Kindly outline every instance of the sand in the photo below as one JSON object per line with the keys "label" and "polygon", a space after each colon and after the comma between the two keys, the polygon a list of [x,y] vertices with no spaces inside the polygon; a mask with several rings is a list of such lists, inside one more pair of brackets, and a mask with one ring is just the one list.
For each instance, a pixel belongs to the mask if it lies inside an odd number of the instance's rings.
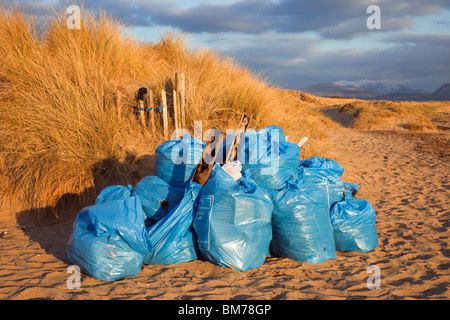
{"label": "sand", "polygon": [[[167,266],[157,265],[144,267],[138,276],[113,282],[103,282],[83,274],[80,289],[69,289],[66,282],[69,276],[67,269],[66,245],[72,229],[71,221],[47,226],[19,222],[4,208],[0,218],[0,272],[0,300],[40,299],[73,300],[114,299],[184,299],[260,299],[264,300],[341,299],[450,299],[450,261],[449,231],[450,221],[450,133],[411,133],[403,131],[381,132],[366,132],[349,129],[344,129],[329,135],[334,145],[329,157],[341,162],[345,169],[343,180],[361,186],[357,197],[370,201],[376,209],[379,247],[369,253],[338,252],[337,259],[318,264],[298,262],[283,258],[268,257],[265,264],[259,268],[243,272],[220,267],[204,261],[197,261]],[[370,269],[378,267],[380,278],[379,288],[368,288],[373,284]]]}

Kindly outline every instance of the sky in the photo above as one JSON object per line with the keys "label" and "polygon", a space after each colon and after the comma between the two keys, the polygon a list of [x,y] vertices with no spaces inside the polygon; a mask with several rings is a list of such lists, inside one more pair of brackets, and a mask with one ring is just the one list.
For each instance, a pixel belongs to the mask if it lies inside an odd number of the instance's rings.
{"label": "sky", "polygon": [[[163,0],[84,0],[84,7],[96,13],[101,8],[114,16],[127,26],[127,31],[140,41],[158,42],[166,32],[185,35],[189,49],[206,48],[234,58],[242,65],[256,74],[263,74],[273,85],[283,88],[297,90],[319,83],[348,83],[356,85],[367,82],[394,83],[432,92],[445,83],[450,83],[450,0],[317,0],[313,1],[291,0],[189,0],[183,1]],[[49,6],[66,7],[68,2],[61,0],[14,0],[2,1],[21,6],[38,14],[44,15]],[[369,29],[366,21],[373,22],[374,11],[366,11],[370,5],[376,5],[380,10],[380,29]],[[68,4],[83,2],[72,1]]]}

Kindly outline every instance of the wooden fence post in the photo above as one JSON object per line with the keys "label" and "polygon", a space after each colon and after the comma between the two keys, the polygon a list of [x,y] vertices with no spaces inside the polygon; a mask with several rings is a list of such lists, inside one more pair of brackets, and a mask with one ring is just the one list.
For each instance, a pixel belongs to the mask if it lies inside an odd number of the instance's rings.
{"label": "wooden fence post", "polygon": [[181,118],[181,127],[182,129],[186,129],[186,112],[185,108],[186,102],[186,97],[185,78],[185,74],[183,73],[176,73],[175,78],[175,85],[180,108],[179,107]]}
{"label": "wooden fence post", "polygon": [[147,88],[143,87],[142,87],[140,88],[139,88],[137,96],[138,104],[137,108],[138,116],[140,120],[142,127],[143,130],[145,130],[146,126],[146,121],[145,104],[144,102],[148,91]]}
{"label": "wooden fence post", "polygon": [[149,90],[147,96],[147,106],[149,114],[150,121],[150,125],[153,132],[156,130],[155,121],[155,112],[154,107],[153,94],[152,90]]}
{"label": "wooden fence post", "polygon": [[163,119],[163,123],[164,137],[167,138],[168,138],[168,123],[167,104],[167,100],[166,91],[163,89],[161,93],[162,95],[162,105]]}
{"label": "wooden fence post", "polygon": [[173,90],[173,101],[174,119],[174,125],[175,131],[178,131],[178,110],[177,97],[176,90]]}

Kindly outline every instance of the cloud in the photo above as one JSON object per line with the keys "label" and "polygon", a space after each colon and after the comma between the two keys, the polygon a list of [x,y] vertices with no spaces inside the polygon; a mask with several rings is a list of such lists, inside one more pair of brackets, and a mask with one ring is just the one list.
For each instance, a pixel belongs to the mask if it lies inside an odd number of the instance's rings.
{"label": "cloud", "polygon": [[446,46],[450,46],[450,34],[429,34],[407,33],[401,34],[395,34],[387,36],[383,41],[405,44],[411,44],[415,45],[420,44],[429,44]]}
{"label": "cloud", "polygon": [[267,13],[273,9],[274,3],[268,0],[246,0],[232,3],[226,3],[212,4],[204,3],[195,7],[179,9],[169,7],[155,15],[154,20],[161,25],[168,25],[182,29],[189,32],[239,32],[252,34],[256,33],[260,33],[271,28],[272,21]]}
{"label": "cloud", "polygon": [[[187,6],[180,6],[181,1],[131,0],[84,0],[85,8],[96,10],[103,8],[117,17],[124,23],[140,27],[157,26],[173,27],[192,33],[206,33],[237,32],[249,34],[260,34],[266,32],[291,33],[314,32],[326,38],[349,39],[367,34],[366,20],[369,16],[366,12],[367,6],[374,4],[372,0],[344,0],[340,1],[330,0],[303,1],[293,0],[240,0],[224,2],[203,2],[197,5]],[[421,0],[400,1],[388,0],[378,0],[376,4],[381,8],[382,20],[382,29],[390,31],[409,29],[414,25],[414,17],[431,14],[443,8],[450,8],[449,0],[429,0],[425,2]],[[31,7],[48,6],[48,2],[36,1],[13,0],[8,2]],[[57,0],[51,3],[61,6],[65,5],[65,0]]]}
{"label": "cloud", "polygon": [[40,1],[17,0],[8,1],[4,1],[0,0],[0,5],[6,5],[6,7],[16,7],[22,9],[24,13],[28,14],[33,13],[34,16],[43,17],[48,17],[54,7],[59,4],[58,1],[51,3]]}
{"label": "cloud", "polygon": [[[366,12],[367,7],[374,1],[346,0],[341,1],[329,0],[303,1],[293,0],[241,0],[232,2],[214,3],[203,2],[199,5],[181,8],[174,3],[164,3],[153,1],[146,2],[146,6],[140,3],[143,1],[134,1],[137,15],[141,14],[152,18],[147,19],[159,25],[170,26],[194,33],[201,33],[238,32],[250,34],[258,34],[266,32],[291,33],[314,32],[326,38],[347,39],[367,34],[366,20],[369,16]],[[449,1],[439,0],[430,0],[425,3],[419,0],[405,1],[382,0],[377,2],[381,9],[383,30],[392,31],[408,29],[414,25],[414,17],[426,15],[436,12],[442,8],[450,6]],[[113,1],[115,9],[124,6],[127,2],[118,0]],[[108,1],[108,7],[112,6]]]}
{"label": "cloud", "polygon": [[358,81],[362,79],[369,79],[373,81],[384,81],[395,82],[432,91],[444,83],[449,82],[450,68],[448,61],[450,54],[450,46],[443,44],[448,42],[448,35],[392,35],[390,40],[395,41],[398,45],[372,50],[341,49],[337,50],[321,50],[319,46],[320,40],[308,38],[280,36],[276,33],[265,33],[262,41],[249,43],[245,46],[237,45],[222,53],[236,57],[245,65],[249,66],[253,70],[263,71],[275,84],[281,84],[290,89],[300,89],[315,83],[336,82],[341,80],[352,81]]}
{"label": "cloud", "polygon": [[350,19],[344,22],[339,23],[336,25],[320,29],[318,32],[323,38],[334,39],[349,39],[365,35],[368,31],[366,26],[366,22],[365,17],[359,18]]}

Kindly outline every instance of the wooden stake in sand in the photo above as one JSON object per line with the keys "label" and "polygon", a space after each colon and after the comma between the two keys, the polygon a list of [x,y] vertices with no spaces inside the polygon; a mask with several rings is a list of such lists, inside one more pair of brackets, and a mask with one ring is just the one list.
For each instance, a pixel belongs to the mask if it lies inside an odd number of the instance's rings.
{"label": "wooden stake in sand", "polygon": [[168,136],[168,123],[167,104],[167,100],[166,91],[163,89],[161,93],[162,97],[162,106],[163,120],[163,124],[164,136],[167,140]]}
{"label": "wooden stake in sand", "polygon": [[174,120],[174,127],[177,132],[179,127],[178,124],[178,112],[177,97],[176,90],[173,90],[173,97],[172,95],[173,100]]}
{"label": "wooden stake in sand", "polygon": [[177,97],[179,101],[179,107],[181,119],[181,127],[182,129],[186,129],[186,97],[185,78],[185,74],[183,73],[176,73],[175,78],[175,89],[177,93]]}
{"label": "wooden stake in sand", "polygon": [[145,130],[146,126],[146,117],[145,106],[144,101],[146,96],[148,92],[147,88],[143,87],[141,87],[138,91],[137,97],[138,103],[138,110],[137,110],[139,117],[143,130]]}
{"label": "wooden stake in sand", "polygon": [[154,107],[153,94],[152,90],[149,90],[146,99],[147,97],[147,105],[149,116],[149,118],[151,129],[154,132],[156,128],[155,125],[155,112]]}

